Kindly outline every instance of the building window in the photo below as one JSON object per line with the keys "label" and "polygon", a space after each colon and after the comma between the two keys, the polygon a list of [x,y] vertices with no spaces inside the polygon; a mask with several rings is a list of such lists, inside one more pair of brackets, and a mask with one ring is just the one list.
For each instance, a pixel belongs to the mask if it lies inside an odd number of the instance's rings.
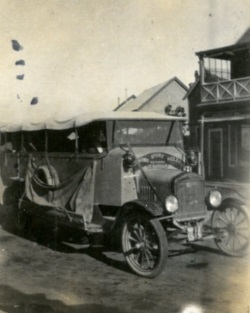
{"label": "building window", "polygon": [[230,80],[231,78],[231,62],[227,60],[218,59],[210,58],[205,58],[204,61],[204,65],[205,69],[204,74],[204,81],[208,83],[211,82],[221,81],[226,80]]}

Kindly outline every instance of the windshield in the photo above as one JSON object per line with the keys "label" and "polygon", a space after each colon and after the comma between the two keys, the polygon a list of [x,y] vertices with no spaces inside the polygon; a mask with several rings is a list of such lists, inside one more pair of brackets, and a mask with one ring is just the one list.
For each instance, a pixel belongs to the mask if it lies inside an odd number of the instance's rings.
{"label": "windshield", "polygon": [[180,125],[178,121],[116,121],[114,125],[114,131],[113,142],[115,145],[126,144],[128,141],[130,145],[142,146],[163,146],[174,145],[183,148],[183,140]]}

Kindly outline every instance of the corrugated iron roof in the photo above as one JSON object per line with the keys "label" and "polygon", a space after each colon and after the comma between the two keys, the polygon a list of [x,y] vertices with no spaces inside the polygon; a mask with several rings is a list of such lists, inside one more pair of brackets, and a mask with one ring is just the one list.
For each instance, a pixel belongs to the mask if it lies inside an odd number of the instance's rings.
{"label": "corrugated iron roof", "polygon": [[237,41],[236,44],[240,44],[250,42],[250,26],[244,33]]}
{"label": "corrugated iron roof", "polygon": [[129,97],[124,101],[117,106],[114,110],[115,111],[120,111],[120,107],[121,108],[127,103],[132,101],[137,97],[134,95],[132,95]]}
{"label": "corrugated iron roof", "polygon": [[127,103],[126,103],[117,110],[122,111],[138,111],[144,107],[156,96],[169,85],[174,81],[175,81],[179,84],[187,91],[188,91],[188,89],[186,85],[180,81],[177,77],[173,77],[173,78],[169,80],[150,88],[144,91],[138,96],[133,100]]}
{"label": "corrugated iron roof", "polygon": [[250,28],[248,28],[236,43],[232,45],[203,51],[196,52],[197,57],[198,56],[222,59],[226,59],[230,60],[234,54],[231,53],[247,49],[250,49]]}

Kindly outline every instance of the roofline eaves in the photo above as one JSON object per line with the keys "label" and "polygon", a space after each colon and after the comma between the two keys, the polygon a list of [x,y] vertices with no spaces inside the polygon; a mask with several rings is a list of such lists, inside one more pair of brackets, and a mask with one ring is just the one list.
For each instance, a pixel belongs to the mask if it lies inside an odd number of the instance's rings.
{"label": "roofline eaves", "polygon": [[245,48],[250,48],[250,42],[244,42],[246,43],[236,44],[232,45],[218,48],[207,50],[201,51],[194,53],[199,57],[213,54],[220,53],[221,53],[227,50],[231,50],[235,51],[244,49]]}

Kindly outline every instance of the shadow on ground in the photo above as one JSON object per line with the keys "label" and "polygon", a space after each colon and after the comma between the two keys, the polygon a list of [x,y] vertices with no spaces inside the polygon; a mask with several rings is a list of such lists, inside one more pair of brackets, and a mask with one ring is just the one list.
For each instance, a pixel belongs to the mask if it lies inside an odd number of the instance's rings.
{"label": "shadow on ground", "polygon": [[117,243],[117,240],[111,240],[108,238],[104,238],[104,239],[94,236],[88,238],[83,236],[83,233],[70,228],[64,229],[60,229],[56,228],[52,229],[39,221],[33,220],[29,228],[24,230],[19,228],[15,222],[17,218],[16,214],[16,210],[14,210],[10,207],[6,207],[2,205],[0,207],[0,224],[4,230],[11,234],[35,243],[42,246],[58,252],[71,254],[80,253],[86,254],[95,259],[108,265],[123,271],[131,273],[122,255],[118,258],[112,256],[121,254],[120,247]]}
{"label": "shadow on ground", "polygon": [[0,285],[0,310],[7,313],[80,313],[84,312],[93,313],[111,313],[109,312],[125,313],[125,311],[112,307],[108,307],[104,305],[100,304],[85,304],[70,306],[72,305],[67,305],[60,301],[47,299],[44,294],[25,294],[6,285]]}
{"label": "shadow on ground", "polygon": [[[16,211],[8,207],[0,206],[0,223],[5,230],[13,234],[31,241],[58,252],[67,253],[84,253],[97,260],[122,271],[131,273],[121,253],[120,247],[116,240],[114,241],[109,238],[105,238],[101,241],[94,237],[89,240],[81,233],[69,228],[63,230],[59,230],[55,227],[54,229],[49,228],[45,225],[40,223],[40,221],[33,221],[31,226],[25,230],[18,228],[15,221],[17,218]],[[219,250],[203,245],[198,242],[192,244],[173,238],[169,250],[169,258],[174,258],[181,255],[194,254],[201,251],[204,251],[216,254],[221,254]],[[121,255],[121,257],[112,257],[115,255]],[[119,237],[116,233],[114,237]]]}

